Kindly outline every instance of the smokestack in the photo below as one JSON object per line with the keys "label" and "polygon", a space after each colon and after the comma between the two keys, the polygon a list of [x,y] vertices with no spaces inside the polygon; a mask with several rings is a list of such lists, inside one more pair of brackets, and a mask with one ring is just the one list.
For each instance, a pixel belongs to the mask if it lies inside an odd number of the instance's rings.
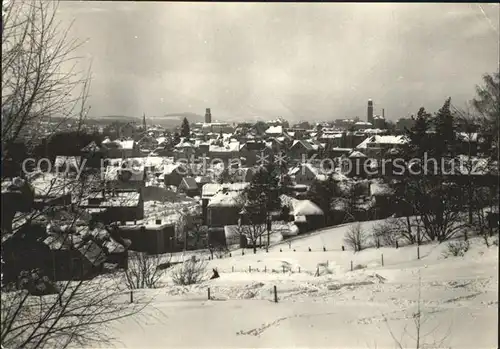
{"label": "smokestack", "polygon": [[371,123],[373,126],[373,102],[370,98],[368,101],[367,114],[367,122]]}
{"label": "smokestack", "polygon": [[382,112],[382,118],[386,119],[385,118],[385,110],[383,107]]}
{"label": "smokestack", "polygon": [[211,123],[211,112],[210,108],[206,108],[205,119],[205,123],[211,124],[209,123]]}

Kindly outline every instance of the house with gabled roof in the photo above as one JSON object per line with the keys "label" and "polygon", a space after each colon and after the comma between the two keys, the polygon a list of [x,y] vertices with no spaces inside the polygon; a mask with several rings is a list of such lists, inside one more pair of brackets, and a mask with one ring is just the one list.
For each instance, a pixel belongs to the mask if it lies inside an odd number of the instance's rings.
{"label": "house with gabled roof", "polygon": [[[220,184],[214,183],[211,183],[203,185],[201,199],[202,197],[202,216],[203,224],[205,225],[209,223],[209,219],[208,218],[209,214],[208,209],[209,205],[212,201],[215,196],[220,193],[227,194],[225,193],[230,193],[232,199],[235,196],[241,195],[245,189],[249,186],[249,183],[228,183]],[[215,203],[212,206],[212,211],[215,212],[214,216],[219,216],[217,212],[226,210],[224,208],[220,209],[216,208],[225,206]],[[231,211],[231,209],[227,209],[227,211]],[[214,220],[218,221],[217,217]]]}
{"label": "house with gabled roof", "polygon": [[187,196],[192,197],[198,196],[202,193],[195,178],[193,177],[184,177],[178,187],[178,192],[181,192],[186,194]]}
{"label": "house with gabled roof", "polygon": [[93,220],[107,224],[112,222],[130,220],[136,220],[143,219],[144,215],[144,202],[142,193],[140,191],[126,190],[117,190],[107,191],[104,190],[90,193],[86,198],[79,203],[79,207],[85,209],[92,214]]}
{"label": "house with gabled roof", "polygon": [[8,279],[14,277],[24,270],[40,269],[43,275],[57,281],[90,279],[101,272],[103,264],[106,260],[106,252],[92,239],[81,232],[90,229],[86,226],[54,225],[49,224],[35,234],[32,234],[34,227],[28,225],[26,230],[21,229],[2,243],[6,253],[3,257],[6,262]]}
{"label": "house with gabled roof", "polygon": [[104,174],[104,181],[107,188],[112,189],[139,189],[145,186],[147,175],[143,164],[139,164],[133,165],[129,162],[125,162],[118,166],[106,166]]}
{"label": "house with gabled roof", "polygon": [[159,218],[154,220],[147,220],[125,221],[118,224],[113,224],[113,228],[120,237],[131,242],[129,249],[133,251],[142,252],[153,254],[160,254],[169,252],[173,252],[177,250],[177,244],[175,238],[175,224],[163,221]]}
{"label": "house with gabled roof", "polygon": [[356,145],[356,149],[362,151],[366,155],[370,157],[380,157],[384,155],[388,150],[392,148],[399,149],[405,146],[409,141],[407,137],[403,135],[374,135],[369,137],[368,137],[357,146]]}
{"label": "house with gabled roof", "polygon": [[181,182],[183,177],[189,175],[190,171],[187,165],[180,163],[173,163],[171,164],[165,164],[163,167],[163,178],[165,186],[173,186],[178,187]]}
{"label": "house with gabled roof", "polygon": [[145,135],[137,141],[138,148],[139,147],[142,151],[142,149],[151,151],[155,149],[158,145],[158,140],[153,136],[149,135]]}
{"label": "house with gabled roof", "polygon": [[293,141],[292,145],[289,150],[289,156],[294,159],[298,159],[299,160],[304,158],[305,157],[307,159],[315,153],[317,152],[317,148],[316,150],[311,143],[305,140],[296,140],[294,141]]}
{"label": "house with gabled roof", "polygon": [[81,152],[81,157],[85,162],[85,166],[96,168],[100,168],[102,160],[104,157],[104,153],[103,149],[96,144],[96,142],[92,141],[88,145],[81,149],[80,154]]}
{"label": "house with gabled roof", "polygon": [[310,186],[316,180],[327,180],[327,173],[322,173],[321,169],[317,167],[310,163],[302,163],[291,168],[288,173],[295,182],[296,184]]}
{"label": "house with gabled roof", "polygon": [[211,227],[223,227],[227,225],[232,225],[237,224],[240,217],[240,212],[243,207],[244,203],[242,195],[242,192],[234,191],[230,191],[226,188],[224,188],[215,194],[210,200],[207,206],[207,225]]}
{"label": "house with gabled roof", "polygon": [[343,158],[341,163],[342,169],[342,173],[350,177],[358,177],[365,178],[367,174],[366,175],[366,171],[365,162],[370,159],[363,153],[358,150],[353,150],[349,155]]}

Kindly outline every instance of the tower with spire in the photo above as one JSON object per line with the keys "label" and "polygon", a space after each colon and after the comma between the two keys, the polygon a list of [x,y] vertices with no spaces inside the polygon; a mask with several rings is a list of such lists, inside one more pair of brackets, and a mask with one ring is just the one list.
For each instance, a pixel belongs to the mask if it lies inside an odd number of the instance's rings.
{"label": "tower with spire", "polygon": [[146,120],[145,113],[143,113],[143,131],[146,132],[147,130]]}

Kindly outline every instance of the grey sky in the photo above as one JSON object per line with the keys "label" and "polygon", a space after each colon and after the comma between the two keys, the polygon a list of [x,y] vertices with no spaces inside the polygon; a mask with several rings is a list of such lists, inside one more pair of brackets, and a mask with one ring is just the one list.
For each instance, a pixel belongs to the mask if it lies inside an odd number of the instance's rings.
{"label": "grey sky", "polygon": [[214,118],[237,120],[258,116],[265,118],[282,116],[291,120],[332,120],[338,118],[359,116],[365,119],[367,98],[373,98],[377,114],[385,107],[386,117],[393,120],[416,112],[421,105],[434,112],[448,95],[455,104],[462,105],[474,96],[474,86],[481,82],[482,73],[497,71],[499,62],[498,4],[471,4],[327,3],[321,4],[287,3],[252,3],[76,2],[61,2],[60,7],[61,20],[75,19],[72,34],[88,41],[80,52],[92,60],[93,77],[91,95],[92,115],[142,115],[143,111],[149,116],[188,111],[203,114],[206,107],[211,107]]}

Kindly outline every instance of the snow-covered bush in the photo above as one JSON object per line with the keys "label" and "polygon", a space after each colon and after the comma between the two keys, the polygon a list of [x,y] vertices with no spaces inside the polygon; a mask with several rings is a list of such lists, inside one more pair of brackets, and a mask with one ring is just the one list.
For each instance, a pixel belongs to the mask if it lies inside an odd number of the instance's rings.
{"label": "snow-covered bush", "polygon": [[446,258],[450,256],[454,256],[455,257],[459,256],[463,257],[467,251],[468,251],[470,246],[468,241],[452,241],[447,244],[447,249],[444,253],[444,257]]}
{"label": "snow-covered bush", "polygon": [[202,260],[198,260],[194,257],[186,261],[173,270],[171,276],[174,284],[179,285],[190,285],[200,283],[203,279],[205,275],[207,263]]}
{"label": "snow-covered bush", "polygon": [[353,269],[354,270],[359,270],[364,269],[368,266],[365,265],[360,264],[356,265]]}

